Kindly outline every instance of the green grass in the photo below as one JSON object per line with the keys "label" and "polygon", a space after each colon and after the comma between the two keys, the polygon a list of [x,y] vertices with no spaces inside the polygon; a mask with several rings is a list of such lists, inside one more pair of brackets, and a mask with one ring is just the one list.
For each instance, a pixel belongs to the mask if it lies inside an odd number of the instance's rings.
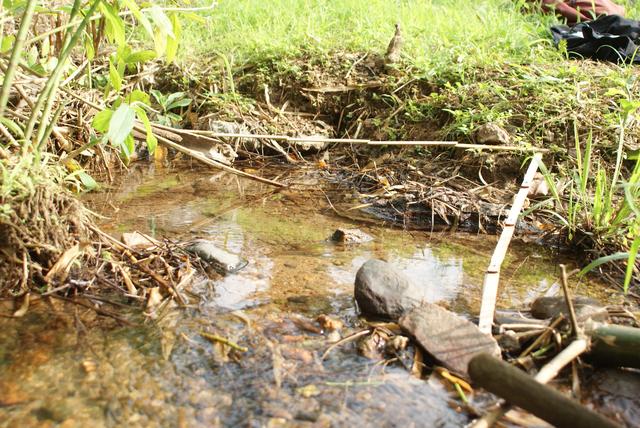
{"label": "green grass", "polygon": [[[184,28],[183,59],[216,52],[227,56],[236,66],[248,62],[260,62],[276,58],[282,60],[310,52],[318,54],[334,51],[367,52],[384,53],[397,21],[402,26],[405,40],[404,54],[407,60],[427,75],[451,71],[470,70],[479,67],[495,67],[507,63],[535,63],[558,59],[558,54],[551,48],[548,26],[558,21],[552,16],[523,12],[532,6],[521,0],[490,0],[472,3],[465,0],[345,0],[341,1],[319,0],[247,0],[237,1],[221,0],[217,8],[207,15],[208,25],[192,24]],[[630,16],[640,16],[640,4],[628,8]]]}

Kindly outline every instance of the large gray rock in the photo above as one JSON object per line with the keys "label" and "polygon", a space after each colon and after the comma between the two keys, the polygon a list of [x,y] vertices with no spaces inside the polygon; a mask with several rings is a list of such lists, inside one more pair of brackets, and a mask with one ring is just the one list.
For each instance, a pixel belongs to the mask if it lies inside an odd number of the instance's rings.
{"label": "large gray rock", "polygon": [[396,270],[392,265],[380,260],[373,259],[366,262],[357,272],[355,283],[355,298],[362,314],[392,319],[397,319],[406,312],[418,306],[425,300],[425,290],[411,282],[404,274]]}
{"label": "large gray rock", "polygon": [[468,377],[467,367],[470,360],[479,353],[488,353],[496,358],[501,358],[501,350],[494,338],[481,332],[475,324],[435,304],[426,303],[421,306],[412,310],[399,319],[399,325],[404,331],[413,337],[422,348],[443,364],[447,368],[463,376]]}

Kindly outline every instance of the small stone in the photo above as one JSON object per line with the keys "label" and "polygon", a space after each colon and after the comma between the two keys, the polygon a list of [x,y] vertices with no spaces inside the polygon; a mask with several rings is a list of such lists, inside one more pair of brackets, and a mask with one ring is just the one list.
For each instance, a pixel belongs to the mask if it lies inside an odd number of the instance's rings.
{"label": "small stone", "polygon": [[425,289],[414,284],[402,273],[396,270],[392,265],[380,260],[373,259],[366,262],[358,271],[356,275],[354,295],[360,310],[363,314],[391,319],[397,319],[406,312],[420,305],[425,299]]}
{"label": "small stone", "polygon": [[235,273],[247,266],[248,262],[237,255],[228,252],[220,248],[210,241],[203,239],[199,239],[190,243],[186,248],[187,251],[195,254],[219,272],[225,274]]}
{"label": "small stone", "polygon": [[402,329],[416,339],[417,343],[426,351],[438,360],[447,368],[463,376],[468,377],[467,367],[470,360],[479,353],[488,353],[498,358],[501,356],[501,351],[495,339],[481,332],[475,324],[435,304],[426,303],[422,306],[414,309],[406,314],[399,320],[399,324]]}
{"label": "small stone", "polygon": [[488,123],[483,125],[482,125],[476,130],[475,135],[476,142],[479,144],[500,145],[507,145],[511,143],[511,138],[509,134],[501,127],[494,123]]}
{"label": "small stone", "polygon": [[[543,319],[555,318],[561,313],[568,317],[569,313],[565,300],[563,296],[544,296],[536,299],[531,306],[531,315],[536,318]],[[596,321],[606,321],[608,318],[608,313],[606,309],[601,303],[594,299],[582,296],[575,296],[572,300],[576,314],[577,320],[583,322],[590,318]]]}
{"label": "small stone", "polygon": [[358,244],[372,241],[374,238],[370,235],[364,232],[359,229],[347,229],[339,228],[331,236],[330,240],[338,243],[347,244]]}

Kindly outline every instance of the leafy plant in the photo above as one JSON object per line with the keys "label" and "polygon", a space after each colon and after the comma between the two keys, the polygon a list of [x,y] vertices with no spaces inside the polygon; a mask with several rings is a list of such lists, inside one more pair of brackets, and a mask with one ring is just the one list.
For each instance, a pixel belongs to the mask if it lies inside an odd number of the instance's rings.
{"label": "leafy plant", "polygon": [[[640,200],[640,159],[636,161],[626,181],[623,179],[622,162],[624,155],[624,130],[625,116],[621,116],[617,161],[613,173],[609,174],[604,166],[595,160],[593,139],[591,133],[587,138],[583,149],[580,143],[576,124],[574,129],[576,153],[575,165],[569,175],[571,179],[563,193],[556,184],[551,174],[544,164],[540,166],[548,183],[555,206],[553,213],[568,230],[568,236],[571,241],[578,236],[589,239],[603,256],[595,259],[582,270],[582,275],[608,262],[626,259],[627,265],[623,286],[626,293],[631,283],[636,266],[638,249],[640,248],[640,211],[638,207]],[[547,200],[533,206],[530,211],[546,206]],[[612,249],[628,249],[628,251],[611,252]]]}
{"label": "leafy plant", "polygon": [[181,116],[171,111],[180,108],[185,107],[191,104],[192,100],[186,96],[185,92],[177,92],[166,95],[157,90],[153,89],[150,92],[160,107],[161,111],[154,116],[157,122],[163,125],[170,126],[178,124],[182,120]]}

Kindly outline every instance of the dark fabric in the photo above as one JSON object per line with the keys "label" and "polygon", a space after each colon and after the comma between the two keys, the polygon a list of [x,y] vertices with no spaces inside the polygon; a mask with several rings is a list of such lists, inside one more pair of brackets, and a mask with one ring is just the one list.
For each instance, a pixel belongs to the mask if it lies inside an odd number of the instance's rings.
{"label": "dark fabric", "polygon": [[577,24],[571,27],[561,25],[552,27],[551,31],[556,45],[562,40],[566,40],[568,54],[574,58],[588,58],[605,61],[616,62],[632,62],[640,65],[640,52],[637,52],[640,42],[640,22],[624,18],[617,15],[603,15],[592,21]]}

